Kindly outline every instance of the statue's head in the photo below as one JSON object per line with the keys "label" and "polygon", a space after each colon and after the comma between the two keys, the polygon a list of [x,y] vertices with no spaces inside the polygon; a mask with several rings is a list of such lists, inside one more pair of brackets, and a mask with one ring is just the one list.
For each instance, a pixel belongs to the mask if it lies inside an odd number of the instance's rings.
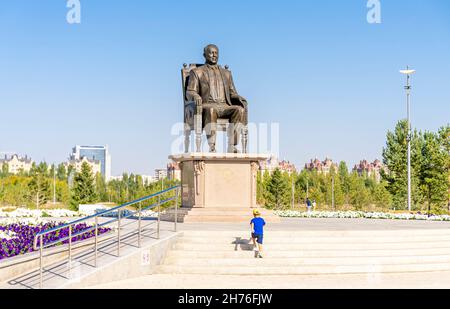
{"label": "statue's head", "polygon": [[218,63],[219,55],[219,50],[217,46],[213,44],[208,44],[204,49],[204,56],[207,64],[214,65],[215,65]]}

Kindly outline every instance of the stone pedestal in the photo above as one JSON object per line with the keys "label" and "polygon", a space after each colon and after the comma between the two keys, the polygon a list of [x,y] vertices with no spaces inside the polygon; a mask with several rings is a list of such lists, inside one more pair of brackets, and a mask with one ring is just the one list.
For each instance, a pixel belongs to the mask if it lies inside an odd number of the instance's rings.
{"label": "stone pedestal", "polygon": [[181,172],[182,194],[182,206],[191,208],[215,208],[219,209],[242,208],[253,208],[257,207],[256,198],[256,179],[260,161],[268,159],[268,156],[255,154],[221,154],[199,153],[186,153],[188,154],[174,155],[168,158],[180,164]]}

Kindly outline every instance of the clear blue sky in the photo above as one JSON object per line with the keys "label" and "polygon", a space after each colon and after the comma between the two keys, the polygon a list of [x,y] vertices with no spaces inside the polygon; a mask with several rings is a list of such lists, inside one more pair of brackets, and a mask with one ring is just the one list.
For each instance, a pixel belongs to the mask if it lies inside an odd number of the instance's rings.
{"label": "clear blue sky", "polygon": [[450,120],[450,0],[382,0],[382,24],[367,24],[367,0],[218,1],[82,0],[82,21],[78,26],[66,23],[66,0],[0,0],[0,151],[28,154],[35,160],[64,161],[75,144],[108,144],[111,150],[114,175],[124,171],[152,174],[154,168],[165,166],[173,138],[170,133],[171,126],[182,119],[180,79],[181,64],[202,61],[202,48],[208,43],[216,43],[221,49],[221,64],[230,64],[238,91],[249,100],[251,122],[280,122],[280,156],[300,166],[311,158],[328,156],[336,161],[345,160],[351,166],[361,159],[380,158],[387,130],[393,129],[398,120],[405,117],[404,78],[397,71],[409,64],[419,71],[413,79],[413,127],[423,130],[436,130]]}

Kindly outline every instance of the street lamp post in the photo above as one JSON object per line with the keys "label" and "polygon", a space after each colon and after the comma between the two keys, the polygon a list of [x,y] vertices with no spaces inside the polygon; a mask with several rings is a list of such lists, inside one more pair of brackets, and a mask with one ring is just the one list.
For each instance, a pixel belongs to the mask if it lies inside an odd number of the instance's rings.
{"label": "street lamp post", "polygon": [[408,202],[407,200],[408,207],[408,211],[411,211],[411,136],[412,138],[411,132],[410,109],[410,100],[411,90],[410,79],[411,75],[415,73],[416,71],[415,70],[411,70],[408,65],[407,70],[400,70],[400,73],[406,75],[407,79],[407,83],[405,87],[407,98],[407,123],[408,127],[407,140],[408,146],[407,153],[408,185]]}

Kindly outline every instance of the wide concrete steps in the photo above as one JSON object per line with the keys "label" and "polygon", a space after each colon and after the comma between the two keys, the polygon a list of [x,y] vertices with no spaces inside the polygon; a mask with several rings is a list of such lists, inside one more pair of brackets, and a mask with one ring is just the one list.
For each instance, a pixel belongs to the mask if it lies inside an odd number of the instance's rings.
{"label": "wide concrete steps", "polygon": [[156,268],[156,272],[162,274],[225,275],[296,275],[386,273],[450,271],[450,229],[431,230],[329,231],[266,231],[264,242],[264,259],[255,258],[249,231],[186,231],[167,255],[163,264]]}
{"label": "wide concrete steps", "polygon": [[304,275],[337,274],[386,273],[421,272],[427,272],[450,271],[450,263],[405,264],[397,265],[381,265],[377,264],[363,265],[315,265],[293,266],[263,266],[255,262],[252,267],[246,266],[240,266],[236,267],[230,266],[219,266],[215,267],[199,266],[171,265],[162,265],[157,268],[156,273],[175,274],[193,274],[236,275]]}
{"label": "wide concrete steps", "polygon": [[[264,237],[264,244],[271,244],[318,244],[347,243],[351,244],[362,243],[380,243],[384,244],[389,243],[411,243],[434,242],[450,242],[450,235],[429,235],[412,237],[404,236],[391,237],[381,236],[368,238],[360,237],[299,237],[295,236],[275,237],[268,235]],[[251,243],[250,232],[246,235],[233,238],[218,235],[213,241],[214,243],[227,244],[241,244],[243,245]],[[191,236],[185,236],[178,242],[185,244],[211,244],[212,239],[207,237]]]}
{"label": "wide concrete steps", "polygon": [[[313,250],[267,251],[263,254],[265,258],[305,258],[342,257],[385,257],[408,256],[422,256],[445,255],[450,255],[450,248],[446,247],[444,248],[430,248],[387,250],[383,249],[361,250]],[[232,251],[228,250],[202,251],[172,250],[167,256],[169,262],[169,258],[181,258],[198,259],[207,258],[216,259],[227,258],[232,259],[237,258],[248,258],[253,255],[247,251]]]}
{"label": "wide concrete steps", "polygon": [[413,256],[399,256],[393,257],[385,256],[383,257],[373,256],[353,257],[355,256],[333,257],[295,257],[291,258],[267,256],[265,255],[263,259],[255,259],[253,254],[245,258],[198,258],[194,259],[188,258],[170,257],[165,260],[166,265],[175,264],[179,266],[200,266],[207,267],[211,266],[220,267],[224,266],[239,267],[277,267],[323,265],[344,265],[348,266],[359,265],[386,265],[436,263],[449,263],[450,268],[450,255]]}
{"label": "wide concrete steps", "polygon": [[[268,251],[283,250],[327,250],[331,249],[338,250],[371,250],[375,249],[378,250],[382,249],[387,250],[408,249],[429,248],[446,248],[450,247],[450,242],[432,242],[414,243],[409,243],[331,243],[311,243],[307,244],[295,243],[291,244],[275,243],[264,244],[264,250]],[[253,249],[253,245],[251,244],[238,245],[238,248],[233,244],[209,243],[211,244],[200,244],[184,243],[182,242],[175,245],[175,249],[181,250],[194,251],[228,250],[246,250],[248,251]]]}
{"label": "wide concrete steps", "polygon": [[[268,227],[265,231],[265,238],[272,237],[304,237],[332,237],[337,239],[341,237],[357,237],[369,239],[375,237],[406,237],[411,238],[425,236],[450,236],[450,228],[446,229],[408,230],[378,230],[374,231],[370,230],[307,230],[303,231],[291,230],[287,231],[271,230]],[[203,230],[187,230],[183,232],[184,237],[208,237],[215,240],[218,237],[229,237],[233,238],[242,237],[248,237],[249,233],[249,230],[239,231],[230,230],[222,231],[216,231],[212,232],[213,235]]]}

